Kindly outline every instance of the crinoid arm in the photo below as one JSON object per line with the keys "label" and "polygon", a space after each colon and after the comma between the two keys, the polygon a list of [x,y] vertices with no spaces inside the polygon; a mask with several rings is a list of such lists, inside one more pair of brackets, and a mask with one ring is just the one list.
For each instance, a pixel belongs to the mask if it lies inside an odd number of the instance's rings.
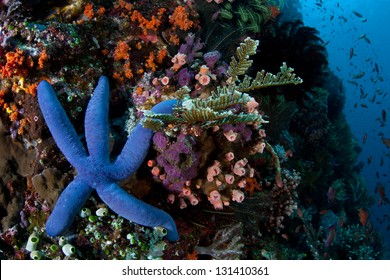
{"label": "crinoid arm", "polygon": [[252,90],[273,86],[289,85],[290,84],[297,85],[302,83],[304,81],[299,77],[297,77],[295,73],[293,73],[294,69],[286,66],[288,65],[284,62],[282,66],[280,67],[281,71],[276,74],[277,75],[265,71],[265,70],[258,71],[254,80],[252,77],[246,75],[241,83],[237,86],[237,90],[241,92],[248,92]]}
{"label": "crinoid arm", "polygon": [[238,75],[244,75],[247,71],[252,65],[253,61],[249,59],[249,56],[255,54],[259,43],[259,41],[251,39],[252,38],[248,37],[240,45],[236,51],[237,60],[234,56],[231,59],[230,66],[227,72],[230,80],[229,81],[230,84],[234,84],[238,79]]}

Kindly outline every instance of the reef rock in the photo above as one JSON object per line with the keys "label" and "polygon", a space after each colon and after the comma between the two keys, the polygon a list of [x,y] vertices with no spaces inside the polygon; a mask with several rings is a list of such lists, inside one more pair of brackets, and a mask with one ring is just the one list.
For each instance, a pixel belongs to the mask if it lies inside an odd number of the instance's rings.
{"label": "reef rock", "polygon": [[26,177],[32,174],[32,164],[35,159],[36,153],[35,149],[26,149],[22,142],[17,140],[13,140],[1,121],[0,123],[0,223],[1,227],[0,230],[3,231],[14,225],[19,219],[19,212],[22,210],[24,202],[24,194],[27,184],[27,179]]}

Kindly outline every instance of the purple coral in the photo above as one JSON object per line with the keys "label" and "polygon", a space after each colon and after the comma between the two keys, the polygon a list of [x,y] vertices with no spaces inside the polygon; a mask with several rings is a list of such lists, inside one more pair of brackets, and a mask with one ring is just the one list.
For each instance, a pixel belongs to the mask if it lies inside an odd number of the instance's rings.
{"label": "purple coral", "polygon": [[201,56],[202,55],[198,52],[203,48],[204,44],[200,42],[200,38],[195,38],[195,34],[189,33],[185,39],[186,43],[181,45],[178,53],[185,54],[186,54],[186,61],[189,65],[194,61],[195,57]]}
{"label": "purple coral", "polygon": [[168,141],[168,140],[164,133],[160,132],[156,132],[153,137],[153,141],[154,145],[157,150],[164,150],[166,148]]}
{"label": "purple coral", "polygon": [[171,145],[157,157],[157,162],[164,170],[166,174],[165,180],[163,180],[163,184],[172,192],[179,193],[187,180],[188,182],[197,176],[199,164],[201,153],[193,150],[195,144],[195,140],[190,136],[181,134],[177,137],[177,141]]}
{"label": "purple coral", "polygon": [[184,68],[180,70],[178,74],[178,82],[180,86],[189,86],[194,75],[187,69],[189,68]]}
{"label": "purple coral", "polygon": [[220,59],[221,55],[219,51],[212,51],[204,54],[203,57],[205,61],[207,66],[211,69],[213,69],[217,61]]}

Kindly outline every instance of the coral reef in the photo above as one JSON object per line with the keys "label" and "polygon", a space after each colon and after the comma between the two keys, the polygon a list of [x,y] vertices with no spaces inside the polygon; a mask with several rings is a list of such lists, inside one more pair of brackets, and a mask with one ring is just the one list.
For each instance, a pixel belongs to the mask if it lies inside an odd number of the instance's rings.
{"label": "coral reef", "polygon": [[[258,177],[259,170],[254,162],[248,159],[266,151],[269,155],[265,163],[275,167],[275,184],[281,189],[284,184],[282,178],[279,160],[271,145],[265,141],[266,135],[260,125],[267,123],[257,109],[258,103],[246,93],[241,93],[261,88],[291,84],[299,84],[303,81],[294,75],[292,69],[283,64],[280,72],[276,75],[262,71],[258,72],[255,79],[245,75],[242,82],[238,83],[239,77],[245,74],[252,63],[248,56],[255,54],[258,42],[247,37],[236,50],[237,59],[233,56],[226,74],[228,78],[225,86],[219,87],[208,96],[193,98],[185,95],[189,91],[186,87],[178,97],[180,105],[175,107],[172,114],[158,114],[148,111],[144,111],[144,118],[141,122],[146,127],[159,131],[153,138],[158,155],[150,164],[151,171],[157,181],[161,182],[171,193],[168,198],[169,203],[173,203],[177,197],[179,201],[180,208],[186,208],[186,199],[193,205],[197,205],[200,198],[200,191],[207,196],[208,201],[217,209],[222,209],[233,201],[240,203],[244,200],[245,195],[243,190],[248,190],[252,194],[255,187],[260,191],[259,183],[262,179]],[[220,155],[211,161],[206,158],[200,159],[204,153]],[[249,149],[238,150],[241,143],[250,142]],[[222,139],[219,145],[211,144],[214,139]],[[198,174],[196,170],[206,170],[206,174]],[[225,147],[220,151],[214,151],[219,147]]]}
{"label": "coral reef", "polygon": [[371,223],[372,200],[355,165],[360,148],[351,133],[343,112],[345,97],[342,81],[328,69],[326,49],[316,30],[289,16],[300,16],[295,3],[278,0],[256,0],[134,1],[126,0],[104,1],[15,1],[0,2],[0,247],[0,259],[378,259],[383,257],[383,241]]}

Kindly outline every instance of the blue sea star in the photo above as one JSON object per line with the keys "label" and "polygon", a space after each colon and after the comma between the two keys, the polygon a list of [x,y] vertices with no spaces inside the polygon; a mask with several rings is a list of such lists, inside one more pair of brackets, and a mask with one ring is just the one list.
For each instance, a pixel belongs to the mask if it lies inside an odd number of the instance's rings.
{"label": "blue sea star", "polygon": [[[172,242],[179,238],[175,223],[169,214],[146,203],[137,199],[122,189],[116,182],[123,180],[128,177],[138,169],[147,154],[153,132],[138,123],[130,135],[120,154],[115,161],[110,162],[109,141],[109,121],[108,117],[109,103],[109,88],[108,79],[102,75],[88,105],[85,118],[85,135],[88,153],[84,147],[56,96],[55,92],[48,82],[42,81],[38,86],[38,101],[48,127],[56,143],[67,159],[76,169],[78,174],[75,178],[65,189],[61,194],[46,224],[46,233],[51,236],[57,236],[63,233],[72,223],[76,215],[80,210],[93,190],[95,190],[101,199],[114,211],[121,216],[135,223],[146,226],[153,227],[161,226],[168,230],[166,238]],[[168,100],[155,105],[151,110],[156,113],[172,113],[172,109],[178,100]]]}

